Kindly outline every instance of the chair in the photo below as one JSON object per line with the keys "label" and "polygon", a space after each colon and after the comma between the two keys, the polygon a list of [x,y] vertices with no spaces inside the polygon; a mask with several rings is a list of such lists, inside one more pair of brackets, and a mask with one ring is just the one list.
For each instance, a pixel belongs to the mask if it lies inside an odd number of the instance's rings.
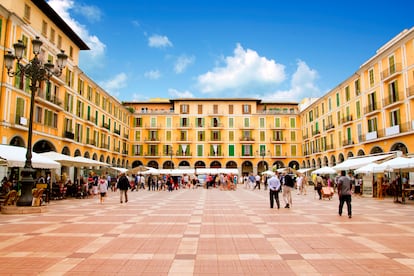
{"label": "chair", "polygon": [[38,188],[40,189],[33,189],[32,191],[33,197],[32,202],[32,206],[41,206],[42,202],[42,198],[44,190],[43,188]]}
{"label": "chair", "polygon": [[5,198],[3,205],[5,206],[10,205],[14,205],[16,203],[17,199],[17,192],[16,190],[12,190],[8,192]]}

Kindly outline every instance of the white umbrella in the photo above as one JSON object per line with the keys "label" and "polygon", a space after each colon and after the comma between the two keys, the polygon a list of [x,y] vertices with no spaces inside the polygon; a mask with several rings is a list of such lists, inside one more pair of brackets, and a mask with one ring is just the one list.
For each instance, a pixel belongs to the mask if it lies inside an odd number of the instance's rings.
{"label": "white umbrella", "polygon": [[330,167],[326,166],[324,167],[322,167],[313,171],[312,174],[318,174],[322,175],[333,174],[337,174],[337,171],[334,169]]}
{"label": "white umbrella", "polygon": [[396,158],[386,161],[378,165],[381,168],[387,171],[400,170],[406,170],[410,169],[414,171],[414,159],[412,158],[400,157],[396,157]]}
{"label": "white umbrella", "polygon": [[52,151],[49,152],[39,153],[39,155],[44,156],[53,160],[59,163],[64,166],[84,167],[90,167],[92,163],[88,160],[80,160],[70,156],[62,154]]}
{"label": "white umbrella", "polygon": [[89,167],[106,166],[110,166],[106,163],[105,163],[95,160],[79,156],[77,156],[73,158],[78,162],[82,162],[87,164],[89,164],[84,167]]}
{"label": "white umbrella", "polygon": [[368,164],[359,168],[354,171],[355,174],[365,174],[380,173],[384,172],[384,168],[379,164],[375,163],[371,163],[369,164]]}
{"label": "white umbrella", "polygon": [[[25,167],[26,155],[27,149],[23,147],[12,146],[8,145],[0,145],[0,158],[7,160],[7,167]],[[33,168],[52,169],[58,169],[61,165],[57,162],[54,161],[49,158],[40,155],[32,151],[32,160],[31,158]]]}
{"label": "white umbrella", "polygon": [[263,175],[268,175],[273,176],[275,173],[274,172],[270,170],[267,170],[260,173]]}

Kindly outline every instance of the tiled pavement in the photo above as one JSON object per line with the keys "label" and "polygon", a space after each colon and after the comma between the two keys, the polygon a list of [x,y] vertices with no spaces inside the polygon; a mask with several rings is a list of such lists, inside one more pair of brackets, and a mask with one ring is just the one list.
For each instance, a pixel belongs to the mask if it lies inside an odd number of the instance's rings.
{"label": "tiled pavement", "polygon": [[0,215],[0,275],[239,275],[414,275],[414,203],[410,201],[404,205],[392,203],[392,199],[378,200],[370,198],[353,198],[353,219],[337,215],[338,200],[336,196],[331,200],[317,200],[312,191],[306,196],[294,195],[292,209],[269,209],[268,191],[252,191],[239,187],[237,191],[222,191],[215,189],[182,190],[171,192],[151,192],[147,191],[129,192],[130,199],[128,203],[120,204],[118,194],[110,192],[102,206],[97,199],[71,199],[50,202],[47,213],[23,215]]}

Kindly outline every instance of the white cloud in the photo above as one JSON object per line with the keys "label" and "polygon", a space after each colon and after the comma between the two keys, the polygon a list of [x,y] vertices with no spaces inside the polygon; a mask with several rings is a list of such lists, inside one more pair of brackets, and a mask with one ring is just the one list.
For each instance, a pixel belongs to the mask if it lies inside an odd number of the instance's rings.
{"label": "white cloud", "polygon": [[195,96],[189,91],[179,91],[175,89],[169,89],[168,91],[169,95],[173,98],[194,98]]}
{"label": "white cloud", "polygon": [[87,5],[81,4],[76,4],[74,8],[76,12],[84,16],[88,21],[93,22],[99,22],[102,16],[102,12],[101,11],[98,7],[94,6]]}
{"label": "white cloud", "polygon": [[150,70],[152,71],[148,71],[144,73],[144,75],[147,79],[154,80],[159,79],[161,76],[161,72],[160,74],[159,70]]}
{"label": "white cloud", "polygon": [[177,58],[174,68],[174,71],[178,74],[179,74],[185,71],[188,66],[194,63],[196,57],[192,56],[181,55],[181,56]]}
{"label": "white cloud", "polygon": [[124,73],[120,73],[116,75],[113,78],[106,81],[100,83],[101,88],[102,87],[108,92],[112,95],[118,97],[120,93],[120,88],[123,88],[127,86],[127,75]]}
{"label": "white cloud", "polygon": [[[91,49],[85,53],[87,60],[84,60],[85,64],[91,65],[90,63],[96,64],[100,64],[104,55],[106,46],[98,37],[89,33],[88,29],[73,18],[70,13],[71,10],[75,11],[77,4],[75,6],[75,2],[71,0],[49,0],[48,3],[59,15],[73,30],[76,34],[80,36]],[[93,7],[88,11],[93,13],[96,17],[99,12],[98,7]],[[86,10],[84,7],[84,12]]]}
{"label": "white cloud", "polygon": [[153,36],[149,37],[148,44],[150,47],[159,48],[171,47],[173,46],[171,42],[168,38],[167,36],[155,35],[151,35]]}
{"label": "white cloud", "polygon": [[303,61],[299,60],[297,63],[297,69],[292,76],[290,89],[277,91],[268,96],[262,97],[266,100],[287,101],[299,101],[303,99],[303,98],[319,96],[320,94],[320,90],[315,83],[318,77],[318,74],[316,70],[312,69]]}
{"label": "white cloud", "polygon": [[286,77],[285,74],[285,66],[277,63],[264,57],[260,57],[256,51],[249,49],[246,50],[238,43],[234,51],[234,55],[226,57],[224,66],[215,68],[205,74],[198,76],[198,85],[203,93],[215,93],[226,90],[243,90],[248,87],[251,88],[256,86],[260,87],[267,86],[273,86],[284,81]]}

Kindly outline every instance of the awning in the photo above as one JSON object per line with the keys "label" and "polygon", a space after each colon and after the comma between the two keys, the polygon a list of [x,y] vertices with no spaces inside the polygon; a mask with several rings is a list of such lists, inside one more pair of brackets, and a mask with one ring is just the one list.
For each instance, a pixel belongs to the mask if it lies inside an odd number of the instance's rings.
{"label": "awning", "polygon": [[334,170],[338,171],[349,170],[353,170],[361,167],[371,163],[377,161],[392,157],[393,154],[383,154],[385,155],[380,155],[361,157],[354,157],[350,158],[343,162],[333,167]]}
{"label": "awning", "polygon": [[91,165],[90,161],[85,161],[77,159],[74,158],[76,157],[73,157],[55,152],[54,151],[50,151],[50,152],[39,153],[39,155],[44,156],[57,162],[64,166],[83,167],[90,167]]}
{"label": "awning", "polygon": [[312,174],[328,175],[331,174],[337,174],[337,171],[334,169],[330,167],[326,166],[324,167],[322,167],[313,171]]}
{"label": "awning", "polygon": [[73,158],[79,162],[83,162],[89,164],[84,167],[91,167],[106,166],[110,166],[109,164],[105,163],[95,160],[79,156],[77,156]]}
{"label": "awning", "polygon": [[[6,161],[8,167],[25,167],[26,155],[27,149],[23,147],[12,146],[8,145],[0,145],[0,158]],[[52,160],[51,159],[36,153],[32,152],[32,168],[53,169],[57,169],[61,166],[59,163]]]}

